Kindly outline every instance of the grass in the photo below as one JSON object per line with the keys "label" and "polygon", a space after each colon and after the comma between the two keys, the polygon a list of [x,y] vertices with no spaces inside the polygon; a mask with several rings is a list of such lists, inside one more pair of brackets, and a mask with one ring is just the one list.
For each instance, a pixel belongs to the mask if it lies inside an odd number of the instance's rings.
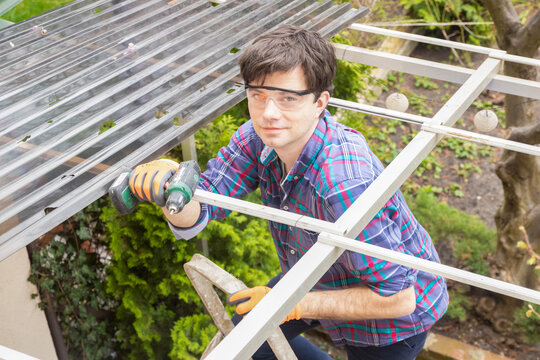
{"label": "grass", "polygon": [[74,0],[46,0],[48,1],[40,0],[25,0],[5,14],[0,18],[13,22],[18,22],[43,13],[61,6],[71,2]]}

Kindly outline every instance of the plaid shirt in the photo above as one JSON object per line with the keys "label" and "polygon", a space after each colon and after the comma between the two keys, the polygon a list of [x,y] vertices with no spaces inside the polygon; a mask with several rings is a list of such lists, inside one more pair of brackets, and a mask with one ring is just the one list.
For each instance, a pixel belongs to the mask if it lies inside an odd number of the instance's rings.
{"label": "plaid shirt", "polygon": [[[281,162],[273,149],[265,146],[254,130],[250,120],[236,131],[227,147],[220,150],[217,157],[209,161],[207,169],[202,176],[199,188],[233,197],[241,197],[260,187],[263,204],[268,206],[328,221],[335,222],[383,170],[383,165],[370,150],[363,136],[358,132],[337,123],[326,113],[289,173],[283,174]],[[445,280],[441,277],[346,250],[317,283],[313,290],[330,290],[347,288],[363,285],[383,296],[389,296],[414,285],[417,308],[411,315],[393,319],[352,321],[332,320],[319,320],[337,345],[345,344],[355,346],[388,345],[428,330],[444,313],[448,305],[448,297]],[[431,261],[440,262],[430,236],[416,220],[398,190],[381,209],[356,239]],[[318,233],[273,222],[269,222],[282,270],[285,274],[304,255],[317,240]],[[203,229],[209,219],[222,219],[228,214],[227,210],[209,205],[203,205],[201,216],[194,228],[186,229],[172,228],[177,237],[190,238]]]}

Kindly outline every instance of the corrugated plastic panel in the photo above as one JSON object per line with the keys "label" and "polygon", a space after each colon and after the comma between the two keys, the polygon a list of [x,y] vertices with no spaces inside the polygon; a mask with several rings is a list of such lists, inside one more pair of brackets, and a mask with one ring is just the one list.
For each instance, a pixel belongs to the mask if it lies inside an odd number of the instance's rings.
{"label": "corrugated plastic panel", "polygon": [[326,37],[330,37],[365,14],[367,9],[353,9],[347,4],[336,6],[331,1],[281,0],[227,1],[219,4],[201,0],[183,0],[172,2],[161,0],[80,0],[0,31],[0,199],[0,260],[28,244],[104,194],[114,179],[122,172],[141,162],[158,157],[244,98],[237,62],[243,48],[259,35],[286,23],[316,30]]}

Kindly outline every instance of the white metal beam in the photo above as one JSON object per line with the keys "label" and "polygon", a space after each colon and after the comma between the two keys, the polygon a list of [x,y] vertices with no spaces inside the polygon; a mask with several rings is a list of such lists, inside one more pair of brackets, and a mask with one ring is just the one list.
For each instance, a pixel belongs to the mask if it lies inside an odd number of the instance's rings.
{"label": "white metal beam", "polygon": [[331,97],[328,105],[346,109],[361,112],[367,114],[378,116],[391,119],[394,119],[419,125],[421,125],[425,122],[428,122],[431,118],[421,116],[413,114],[397,111],[375,106],[354,102]]}
{"label": "white metal beam", "polygon": [[[494,49],[452,41],[434,38],[400,31],[390,30],[372,26],[360,24],[353,24],[348,28],[355,30],[404,39],[424,43],[446,47],[484,54],[490,54]],[[540,60],[530,58],[526,57],[507,54],[503,53],[500,53],[492,57],[502,60],[534,66],[540,66]]]}
{"label": "white metal beam", "polygon": [[335,98],[330,98],[329,105],[373,115],[385,118],[393,119],[414,124],[421,126],[421,130],[437,133],[442,135],[454,137],[481,144],[498,147],[531,155],[540,156],[540,147],[509,140],[503,139],[496,137],[446,126],[433,124],[427,124],[430,120],[430,118],[412,114],[391,110],[384,108],[363,104]]}
{"label": "white metal beam", "polygon": [[440,39],[409,33],[381,28],[362,24],[353,24],[348,27],[354,30],[367,32],[387,36],[400,38],[413,41],[435,45],[479,53],[488,54],[492,49],[484,47]]}
{"label": "white metal beam", "polygon": [[319,237],[319,242],[349,250],[409,267],[424,271],[463,283],[491,291],[525,301],[540,304],[540,291],[534,290],[477,274],[420,258],[391,250],[374,245],[327,233],[322,233]]}
{"label": "white metal beam", "polygon": [[[372,50],[341,44],[333,44],[337,58],[341,60],[349,61],[368,65],[407,73],[422,76],[453,83],[463,84],[476,70],[415,58]],[[501,75],[496,75],[486,87],[486,89],[519,96],[535,99],[540,99],[540,82],[522,79]],[[499,58],[505,53],[501,52],[492,52],[495,50],[490,49],[493,58]]]}
{"label": "white metal beam", "polygon": [[235,211],[257,217],[276,222],[312,231],[319,233],[324,231],[340,235],[345,234],[346,228],[326,221],[297,214],[279,209],[253,203],[239,199],[237,199],[214,193],[197,189],[195,192],[193,199],[200,202],[209,204],[233,211]]}
{"label": "white metal beam", "polygon": [[540,147],[538,146],[530,145],[518,142],[481,134],[474,132],[458,129],[441,125],[426,124],[422,124],[422,130],[458,138],[476,143],[499,147],[505,149],[523,153],[536,156],[540,156]]}

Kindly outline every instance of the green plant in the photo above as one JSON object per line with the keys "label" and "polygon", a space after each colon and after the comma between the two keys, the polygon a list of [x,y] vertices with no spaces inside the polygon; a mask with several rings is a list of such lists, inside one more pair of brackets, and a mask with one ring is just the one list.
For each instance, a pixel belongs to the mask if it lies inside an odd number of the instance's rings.
{"label": "green plant", "polygon": [[537,316],[540,311],[540,306],[533,304],[526,303],[520,308],[516,309],[514,315],[516,324],[515,325],[516,330],[517,330],[523,334],[525,342],[531,344],[537,344],[540,340],[540,317]]}
{"label": "green plant", "polygon": [[[400,0],[400,2],[411,14],[415,18],[423,19],[426,23],[470,22],[485,22],[489,19],[489,15],[482,5],[480,1],[474,0]],[[433,24],[426,27],[436,34],[441,34],[446,38],[450,38],[449,31],[452,30],[459,34],[462,42],[466,41],[474,44],[489,43],[492,36],[492,30],[490,24],[481,24],[470,26],[459,26],[437,25]]]}
{"label": "green plant", "polygon": [[432,108],[431,107],[427,105],[427,99],[426,97],[422,95],[418,95],[413,93],[413,94],[408,95],[409,102],[413,109],[423,116],[430,115],[434,113]]}
{"label": "green plant", "polygon": [[512,0],[512,3],[518,12],[519,18],[522,24],[525,24],[529,17],[537,11],[540,7],[540,0]]}
{"label": "green plant", "polygon": [[193,355],[202,354],[207,345],[218,330],[213,323],[209,315],[205,314],[196,314],[192,316],[182,318],[175,323],[171,334],[173,347],[169,354],[170,359],[179,359],[194,360],[199,358]]}
{"label": "green plant", "polygon": [[451,97],[450,94],[445,94],[441,96],[440,99],[441,102],[447,102],[450,98]]}
{"label": "green plant", "polygon": [[414,174],[417,176],[423,176],[424,172],[428,171],[429,172],[433,171],[433,177],[437,179],[440,178],[440,175],[444,166],[444,163],[440,162],[437,155],[431,152],[426,157],[419,166],[415,169]]}
{"label": "green plant", "polygon": [[100,199],[75,215],[63,224],[59,237],[41,250],[33,252],[29,281],[37,285],[41,292],[46,295],[40,304],[40,308],[51,307],[56,310],[64,339],[70,358],[83,359],[113,359],[119,345],[113,335],[116,330],[114,319],[114,311],[116,304],[106,292],[104,280],[107,263],[108,251],[103,242],[103,226],[98,220],[101,206],[106,203],[107,199]]}
{"label": "green plant", "polygon": [[101,134],[111,128],[115,126],[116,124],[115,122],[111,120],[107,120],[100,125],[99,129],[98,134]]}
{"label": "green plant", "polygon": [[478,150],[481,148],[477,144],[457,138],[451,137],[444,137],[437,146],[443,148],[447,148],[453,151],[457,158],[477,159]]}
{"label": "green plant", "polygon": [[444,186],[444,190],[447,194],[462,198],[464,195],[461,185],[456,183],[453,183],[449,185],[445,187]]}
{"label": "green plant", "polygon": [[464,163],[459,165],[459,170],[457,171],[458,175],[462,176],[463,178],[467,178],[471,173],[475,172],[481,174],[482,172],[481,168],[477,165],[472,163]]}
{"label": "green plant", "polygon": [[463,289],[457,288],[459,289],[449,289],[449,296],[450,300],[446,316],[447,316],[453,319],[456,319],[460,322],[465,322],[467,319],[467,315],[468,311],[472,308],[472,303],[468,296],[465,295]]}
{"label": "green plant", "polygon": [[386,80],[388,85],[393,86],[397,83],[398,79],[394,74],[394,72],[390,71],[389,71],[387,75],[387,80]]}
{"label": "green plant", "polygon": [[430,79],[426,77],[420,77],[415,75],[414,77],[416,81],[415,82],[415,86],[418,87],[422,87],[422,88],[431,90],[438,89],[438,85]]}
{"label": "green plant", "polygon": [[454,208],[439,201],[430,189],[421,188],[416,191],[414,198],[410,195],[406,194],[407,201],[412,211],[419,221],[428,231],[435,243],[442,241],[446,241],[453,245],[453,255],[460,266],[468,269],[476,273],[484,275],[488,275],[488,265],[485,259],[487,255],[495,251],[496,243],[496,231],[487,229],[486,225],[476,217]]}
{"label": "green plant", "polygon": [[[117,311],[118,338],[128,358],[163,358],[170,354],[200,355],[214,333],[195,327],[204,323],[200,316],[204,311],[201,301],[188,279],[182,266],[196,251],[196,241],[177,240],[171,232],[159,209],[154,204],[140,204],[134,214],[120,217],[111,207],[104,208],[102,218],[108,228],[108,236],[113,256],[108,272],[107,290],[120,304]],[[219,265],[241,279],[250,286],[264,284],[279,268],[271,238],[263,220],[232,213],[225,221],[211,222],[198,237],[208,239],[210,246],[210,258]],[[202,334],[208,334],[199,338],[184,338],[182,334]]]}
{"label": "green plant", "polygon": [[[333,96],[340,99],[358,102],[358,95],[361,94],[366,98],[371,98],[375,96],[374,92],[370,89],[370,85],[374,85],[377,81],[372,77],[370,75],[373,67],[361,64],[338,60],[337,63],[337,72],[334,81],[335,88]],[[352,45],[351,41],[346,37],[350,35],[347,31],[343,31],[330,39],[331,42],[348,45]],[[329,111],[333,114],[337,113],[335,107],[328,107]]]}

